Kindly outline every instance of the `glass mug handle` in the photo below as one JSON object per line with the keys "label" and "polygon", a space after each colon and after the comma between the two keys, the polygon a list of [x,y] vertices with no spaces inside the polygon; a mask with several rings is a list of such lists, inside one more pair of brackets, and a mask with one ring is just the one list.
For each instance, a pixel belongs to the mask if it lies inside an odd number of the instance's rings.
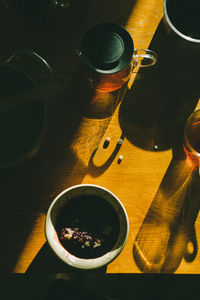
{"label": "glass mug handle", "polygon": [[147,67],[155,65],[157,61],[157,56],[156,52],[153,51],[148,49],[134,49],[133,58],[133,67]]}

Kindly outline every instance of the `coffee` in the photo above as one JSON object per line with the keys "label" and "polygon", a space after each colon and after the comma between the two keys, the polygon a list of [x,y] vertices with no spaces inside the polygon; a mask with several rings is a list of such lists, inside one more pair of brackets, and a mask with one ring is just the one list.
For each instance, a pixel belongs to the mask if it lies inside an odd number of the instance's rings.
{"label": "coffee", "polygon": [[200,39],[200,24],[199,20],[200,6],[200,1],[198,0],[167,0],[167,5],[166,5],[168,17],[175,28],[181,33],[185,35],[194,39]]}
{"label": "coffee", "polygon": [[71,254],[81,258],[95,258],[103,255],[112,249],[118,238],[120,229],[119,219],[115,210],[107,201],[98,196],[92,195],[85,195],[73,199],[62,209],[58,217],[56,225],[56,230],[61,243]]}

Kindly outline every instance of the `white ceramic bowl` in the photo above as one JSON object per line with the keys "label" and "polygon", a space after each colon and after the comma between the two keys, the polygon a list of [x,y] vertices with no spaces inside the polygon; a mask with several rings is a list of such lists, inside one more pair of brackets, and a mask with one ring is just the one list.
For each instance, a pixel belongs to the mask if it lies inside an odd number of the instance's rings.
{"label": "white ceramic bowl", "polygon": [[[128,216],[124,207],[120,200],[111,192],[105,188],[97,185],[89,184],[79,184],[71,187],[65,190],[57,196],[51,204],[48,210],[46,218],[45,227],[45,233],[48,243],[56,255],[65,263],[73,267],[81,269],[93,269],[101,267],[108,264],[118,256],[124,247],[128,237],[129,229],[129,225]],[[55,228],[58,215],[64,206],[71,200],[84,195],[93,195],[98,196],[109,202],[117,213],[119,220],[120,227],[119,232],[118,238],[112,249],[108,252],[100,257],[88,259],[80,258],[75,256],[70,253],[64,248],[60,242]]]}

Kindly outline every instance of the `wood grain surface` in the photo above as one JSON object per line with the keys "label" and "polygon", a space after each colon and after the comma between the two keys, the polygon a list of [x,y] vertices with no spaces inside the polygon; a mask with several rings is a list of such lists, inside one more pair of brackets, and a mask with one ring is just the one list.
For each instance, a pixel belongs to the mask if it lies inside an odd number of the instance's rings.
{"label": "wood grain surface", "polygon": [[[0,28],[0,36],[1,40],[0,55],[2,63],[17,50],[24,49],[35,51],[45,59],[52,67],[55,80],[62,85],[62,93],[48,103],[49,122],[47,134],[40,150],[35,157],[23,164],[0,171],[1,200],[1,248],[0,262],[1,272],[17,273],[46,272],[67,272],[68,268],[56,258],[47,245],[44,233],[44,225],[47,209],[55,197],[67,187],[82,183],[91,183],[100,185],[115,193],[127,209],[130,225],[128,241],[122,253],[108,266],[98,272],[117,273],[200,273],[200,255],[198,247],[200,239],[200,221],[198,215],[200,204],[199,176],[185,156],[182,147],[183,130],[186,119],[198,104],[200,90],[199,86],[200,70],[200,54],[189,46],[176,43],[166,35],[162,19],[163,15],[162,0],[95,0],[73,1],[67,9],[50,8],[43,18],[36,20],[18,16],[11,10],[1,7]],[[128,85],[117,92],[109,93],[91,92],[82,81],[80,68],[81,62],[74,50],[79,47],[82,36],[92,25],[105,21],[114,22],[124,26],[132,36],[136,48],[153,49],[158,55],[158,62],[154,67],[135,69]],[[122,147],[116,151],[117,141],[121,136],[124,140]],[[107,149],[102,148],[106,137],[110,137],[111,141]],[[32,70],[33,76],[41,76],[41,72]],[[118,164],[119,155],[123,156],[122,162]]]}

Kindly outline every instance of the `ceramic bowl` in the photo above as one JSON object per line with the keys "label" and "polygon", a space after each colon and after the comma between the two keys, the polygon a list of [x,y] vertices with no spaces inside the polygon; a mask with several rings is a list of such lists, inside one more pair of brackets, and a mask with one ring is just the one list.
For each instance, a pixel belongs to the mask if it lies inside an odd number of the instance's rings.
{"label": "ceramic bowl", "polygon": [[[51,204],[49,208],[46,216],[45,229],[45,233],[47,241],[49,245],[53,251],[63,262],[72,267],[80,269],[94,269],[99,268],[108,264],[116,258],[120,253],[123,249],[127,240],[129,231],[129,223],[128,216],[124,207],[120,200],[111,192],[107,189],[103,187],[97,185],[89,184],[79,184],[71,187],[65,190],[57,196]],[[83,196],[95,196],[102,198],[102,204],[105,203],[104,201],[108,202],[113,208],[118,220],[119,225],[116,239],[111,249],[102,255],[98,257],[90,258],[82,258],[74,255],[67,250],[61,243],[59,238],[59,234],[56,226],[58,219],[59,215],[61,214],[64,207],[66,208],[69,203],[73,200]],[[103,215],[102,218],[103,221]]]}

